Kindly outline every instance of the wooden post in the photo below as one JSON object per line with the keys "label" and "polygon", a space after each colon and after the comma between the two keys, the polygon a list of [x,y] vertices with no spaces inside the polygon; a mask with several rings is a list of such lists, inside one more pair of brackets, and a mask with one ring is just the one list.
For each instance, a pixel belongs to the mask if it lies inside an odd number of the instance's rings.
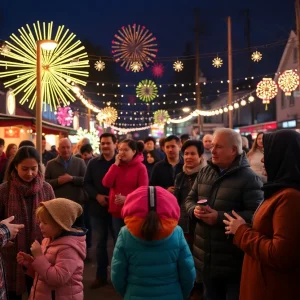
{"label": "wooden post", "polygon": [[[199,17],[199,9],[195,7],[195,45],[195,52],[196,50],[195,59],[195,73],[196,93],[196,97],[197,109],[201,111],[201,100],[200,79],[200,56],[199,43],[200,38]],[[200,136],[203,131],[202,124],[202,117],[198,114],[197,120],[197,124],[199,128],[199,132]]]}
{"label": "wooden post", "polygon": [[41,55],[41,45],[42,41],[37,41],[36,63],[36,147],[38,154],[39,152],[40,157],[42,157],[42,76]]}
{"label": "wooden post", "polygon": [[[229,79],[228,86],[228,106],[231,105],[232,105],[233,95],[233,88],[232,69],[232,44],[231,25],[231,17],[228,17],[227,21],[228,31],[228,81]],[[229,128],[233,128],[233,117],[232,110],[228,110],[229,124]]]}

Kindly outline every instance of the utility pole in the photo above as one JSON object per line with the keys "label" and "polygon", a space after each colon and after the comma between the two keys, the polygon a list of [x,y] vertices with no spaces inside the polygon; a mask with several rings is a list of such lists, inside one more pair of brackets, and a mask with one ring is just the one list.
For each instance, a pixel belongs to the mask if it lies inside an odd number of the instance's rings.
{"label": "utility pole", "polygon": [[[300,74],[300,0],[295,0],[295,4],[296,22],[296,29],[297,41],[298,59],[298,69],[297,69],[299,76]],[[299,86],[299,92],[300,90],[300,84]]]}
{"label": "utility pole", "polygon": [[[199,48],[200,39],[200,35],[199,14],[199,8],[195,8],[195,49],[196,53],[195,58],[195,73],[196,93],[196,97],[197,109],[201,111],[201,100],[200,79],[200,52]],[[197,122],[199,129],[199,134],[203,133],[202,118],[199,114],[197,118]]]}
{"label": "utility pole", "polygon": [[[232,72],[232,43],[231,24],[231,17],[228,17],[227,21],[228,31],[228,82],[228,106],[232,105],[233,95],[233,79]],[[229,109],[228,111],[229,123],[229,128],[233,128],[233,117],[232,110]]]}

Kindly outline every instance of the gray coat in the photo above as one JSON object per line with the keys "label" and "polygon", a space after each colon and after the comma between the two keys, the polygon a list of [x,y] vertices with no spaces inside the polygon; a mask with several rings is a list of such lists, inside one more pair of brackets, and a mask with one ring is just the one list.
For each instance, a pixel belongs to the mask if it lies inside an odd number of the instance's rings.
{"label": "gray coat", "polygon": [[207,199],[210,207],[218,211],[218,217],[217,224],[213,226],[208,225],[199,219],[197,221],[193,251],[196,269],[201,273],[204,279],[224,279],[229,278],[239,280],[243,261],[243,252],[233,245],[233,236],[225,235],[224,212],[230,213],[234,210],[245,219],[247,223],[251,223],[253,215],[258,206],[263,199],[262,182],[260,178],[251,169],[244,153],[236,158],[232,165],[222,174],[217,166],[213,165],[211,161],[208,161],[208,166],[200,170],[196,180],[185,202],[186,209],[190,217],[195,219],[193,212],[198,199]]}
{"label": "gray coat", "polygon": [[[83,188],[83,180],[85,173],[86,169],[86,165],[84,161],[80,158],[72,156],[66,170],[62,158],[59,156],[48,162],[46,167],[45,174],[45,180],[50,183],[53,188],[56,198],[61,197],[69,199],[81,204],[83,204],[86,199],[86,194]],[[74,177],[72,181],[61,185],[58,184],[58,177],[63,175],[66,173]]]}

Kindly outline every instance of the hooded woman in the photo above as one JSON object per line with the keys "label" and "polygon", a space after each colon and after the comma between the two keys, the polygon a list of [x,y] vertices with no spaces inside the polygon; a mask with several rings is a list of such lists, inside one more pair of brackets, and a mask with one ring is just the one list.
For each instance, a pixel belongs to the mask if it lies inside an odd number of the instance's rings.
{"label": "hooded woman", "polygon": [[268,177],[268,182],[264,186],[264,200],[255,214],[252,225],[247,224],[239,215],[233,212],[233,217],[227,214],[228,221],[223,221],[226,225],[226,234],[234,234],[234,244],[245,252],[240,289],[240,300],[269,300],[296,299],[299,294],[300,262],[299,250],[300,246],[300,200],[300,134],[292,130],[282,130],[277,132],[263,135],[264,154],[263,161]]}
{"label": "hooded woman", "polygon": [[166,190],[160,187],[144,186],[139,188],[127,196],[122,212],[126,226],[121,229],[114,251],[111,267],[111,277],[113,285],[125,300],[133,299],[138,300],[148,299],[165,300],[180,300],[187,299],[194,283],[195,277],[195,271],[193,258],[184,236],[181,228],[177,226],[180,215],[180,210],[176,198]]}

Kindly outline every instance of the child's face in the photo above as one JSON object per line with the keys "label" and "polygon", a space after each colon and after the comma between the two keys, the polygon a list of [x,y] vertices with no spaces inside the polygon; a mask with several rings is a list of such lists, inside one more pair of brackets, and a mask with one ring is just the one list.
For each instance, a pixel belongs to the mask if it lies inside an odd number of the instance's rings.
{"label": "child's face", "polygon": [[85,153],[81,154],[82,158],[82,159],[87,160],[91,158],[92,158],[92,153],[83,152]]}
{"label": "child's face", "polygon": [[44,238],[48,238],[53,239],[58,236],[62,233],[62,229],[56,224],[51,223],[46,220],[41,220],[40,223],[40,227],[42,234]]}

